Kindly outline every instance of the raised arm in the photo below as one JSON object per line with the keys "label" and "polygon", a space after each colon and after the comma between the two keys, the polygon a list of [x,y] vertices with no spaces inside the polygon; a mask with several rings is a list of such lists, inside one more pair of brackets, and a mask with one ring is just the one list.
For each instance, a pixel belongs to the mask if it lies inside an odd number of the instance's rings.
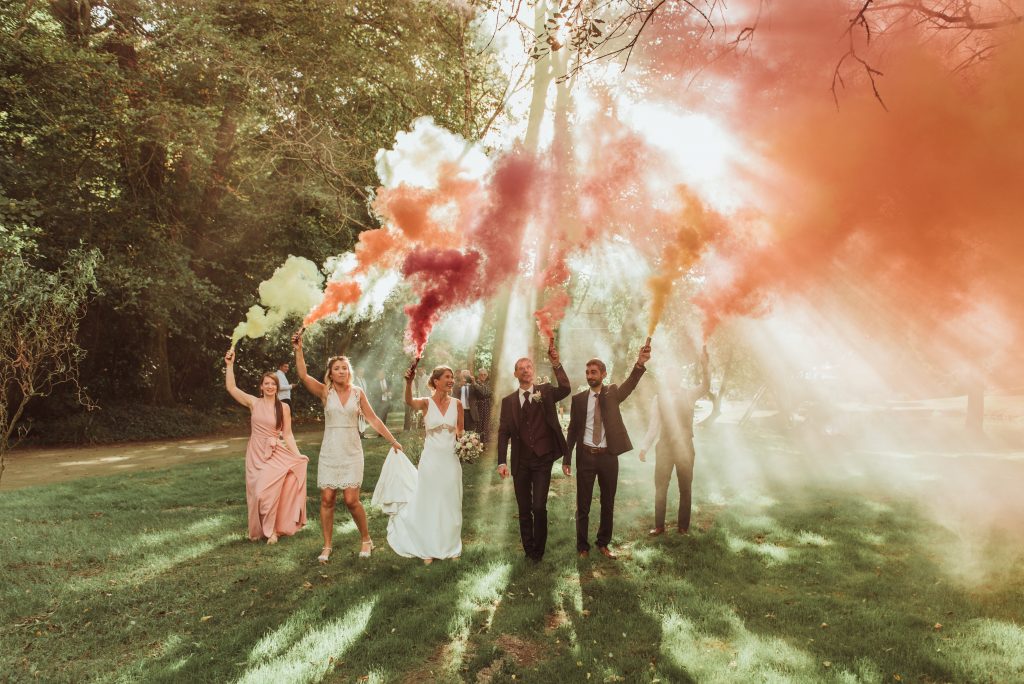
{"label": "raised arm", "polygon": [[235,358],[235,354],[234,350],[229,350],[225,355],[226,368],[225,385],[228,392],[237,402],[247,408],[251,409],[256,398],[240,390],[237,386],[234,375],[233,366]]}
{"label": "raised arm", "polygon": [[403,451],[401,444],[394,438],[392,434],[386,426],[375,413],[366,397],[365,393],[362,390],[352,389],[358,392],[360,406],[367,423],[379,434],[387,440],[396,451]]}
{"label": "raised arm", "polygon": [[645,364],[650,359],[651,355],[650,337],[648,337],[645,344],[640,350],[637,361],[630,375],[618,388],[618,400],[621,404],[633,392],[640,379],[646,370]]}
{"label": "raised arm", "polygon": [[557,387],[554,388],[552,395],[555,402],[560,401],[571,394],[571,386],[565,370],[560,361],[560,356],[552,340],[548,350],[548,354],[557,382]]}
{"label": "raised arm", "polygon": [[427,399],[421,398],[414,398],[412,392],[412,385],[415,373],[415,368],[408,368],[404,375],[405,382],[404,399],[405,404],[412,408],[425,412],[428,408]]}
{"label": "raised arm", "polygon": [[302,332],[296,332],[292,337],[292,343],[295,353],[296,367],[299,378],[303,385],[312,394],[322,399],[325,397],[326,387],[323,383],[310,376],[308,373],[306,364],[304,358],[302,343]]}

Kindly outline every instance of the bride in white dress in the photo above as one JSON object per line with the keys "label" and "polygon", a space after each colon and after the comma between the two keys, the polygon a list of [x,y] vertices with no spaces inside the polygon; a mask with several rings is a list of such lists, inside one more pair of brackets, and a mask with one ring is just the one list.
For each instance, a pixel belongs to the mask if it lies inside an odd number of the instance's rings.
{"label": "bride in white dress", "polygon": [[442,366],[434,369],[427,384],[434,390],[428,398],[412,398],[412,370],[406,372],[405,402],[412,408],[423,411],[426,434],[418,471],[402,452],[393,450],[387,456],[371,501],[390,516],[387,534],[388,543],[397,554],[406,557],[418,557],[429,563],[434,559],[458,558],[461,554],[462,502],[462,466],[455,452],[456,437],[463,431],[463,406],[450,395],[454,382],[454,374],[451,368]]}

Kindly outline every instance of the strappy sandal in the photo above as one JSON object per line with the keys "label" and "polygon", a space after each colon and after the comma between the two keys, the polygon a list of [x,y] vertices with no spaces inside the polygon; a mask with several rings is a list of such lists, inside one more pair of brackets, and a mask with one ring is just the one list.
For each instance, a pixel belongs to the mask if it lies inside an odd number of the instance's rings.
{"label": "strappy sandal", "polygon": [[317,559],[320,563],[324,563],[328,562],[331,554],[332,548],[331,546],[324,546],[321,553]]}
{"label": "strappy sandal", "polygon": [[359,558],[370,558],[373,550],[376,547],[371,539],[370,541],[362,542],[362,546],[366,547],[367,543],[369,545],[369,549],[365,549],[365,548],[358,553]]}

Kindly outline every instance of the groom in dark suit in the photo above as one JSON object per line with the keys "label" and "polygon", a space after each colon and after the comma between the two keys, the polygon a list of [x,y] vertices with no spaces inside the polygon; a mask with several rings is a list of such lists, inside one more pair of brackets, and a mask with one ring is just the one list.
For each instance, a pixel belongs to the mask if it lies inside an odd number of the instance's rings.
{"label": "groom in dark suit", "polygon": [[526,556],[537,563],[543,558],[547,535],[547,514],[546,505],[551,477],[552,464],[560,458],[568,458],[569,452],[556,412],[555,404],[569,395],[572,389],[552,340],[548,353],[558,385],[547,383],[534,386],[534,365],[530,358],[516,360],[514,373],[520,388],[502,399],[498,432],[498,473],[504,480],[509,474],[509,468],[506,464],[506,452],[511,442],[511,468],[519,514],[520,531],[523,546]]}
{"label": "groom in dark suit", "polygon": [[567,476],[571,475],[571,455],[574,448],[577,454],[577,507],[576,514],[577,548],[580,558],[589,556],[589,517],[595,478],[600,486],[601,512],[596,544],[601,554],[613,561],[616,557],[608,548],[612,536],[614,505],[618,472],[618,456],[633,449],[618,406],[632,393],[646,369],[645,365],[651,355],[650,338],[648,338],[629,377],[620,385],[603,385],[607,372],[604,362],[595,358],[586,363],[586,376],[589,389],[573,395],[568,432],[568,452],[563,462],[563,471]]}

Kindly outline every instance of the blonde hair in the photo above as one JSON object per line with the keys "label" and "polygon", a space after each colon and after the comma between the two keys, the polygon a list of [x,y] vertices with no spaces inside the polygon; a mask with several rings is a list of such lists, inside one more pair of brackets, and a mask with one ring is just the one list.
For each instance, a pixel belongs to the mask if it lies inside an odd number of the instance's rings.
{"label": "blonde hair", "polygon": [[331,377],[332,366],[339,361],[344,361],[349,365],[350,377],[349,386],[354,387],[352,369],[350,360],[347,356],[341,355],[330,357],[327,361],[324,379],[325,391],[321,401],[326,404],[328,393],[333,390],[333,381]]}
{"label": "blonde hair", "polygon": [[454,378],[454,372],[452,368],[442,365],[434,368],[427,383],[430,388],[436,389],[436,381],[442,377],[445,371],[452,373]]}

